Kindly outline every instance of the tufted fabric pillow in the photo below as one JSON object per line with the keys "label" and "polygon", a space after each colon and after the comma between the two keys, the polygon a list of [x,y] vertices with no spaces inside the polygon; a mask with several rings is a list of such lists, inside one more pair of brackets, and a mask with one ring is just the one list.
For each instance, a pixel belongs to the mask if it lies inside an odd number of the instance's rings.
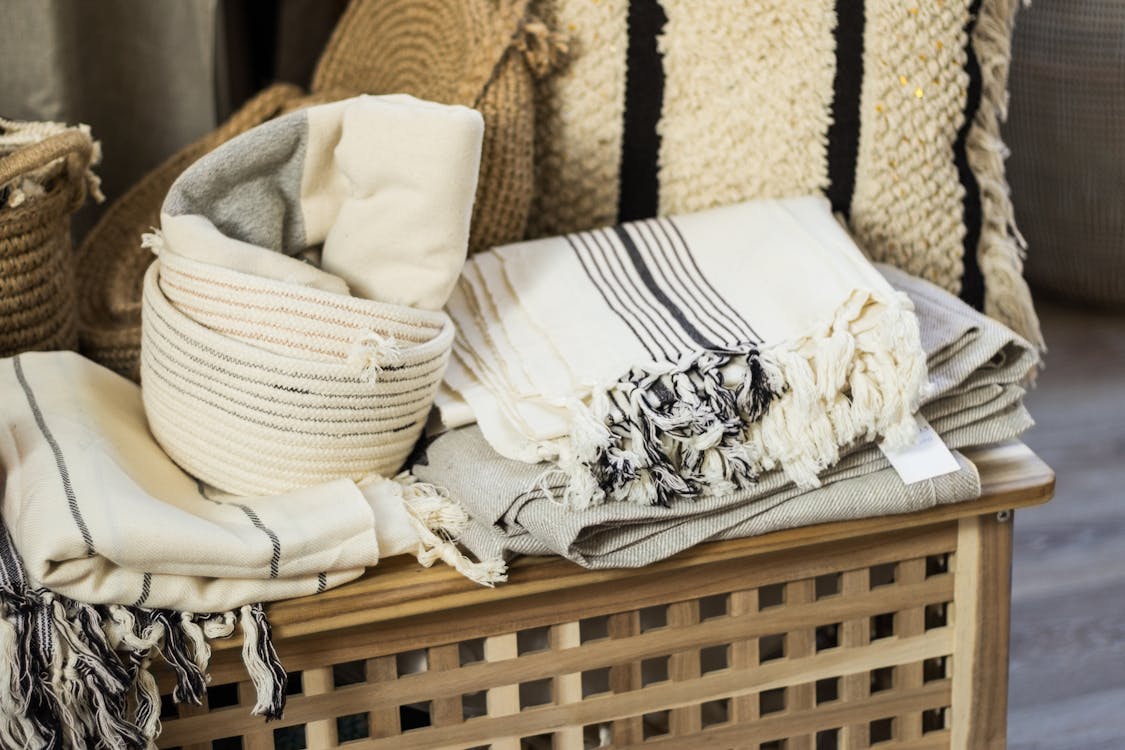
{"label": "tufted fabric pillow", "polygon": [[684,213],[747,200],[824,192],[872,259],[889,262],[936,283],[1006,323],[1035,343],[1041,343],[1038,323],[1022,273],[1022,240],[1014,227],[1003,162],[1006,150],[999,136],[999,121],[1004,115],[1012,22],[1019,0],[808,0],[797,13],[787,0],[535,0],[534,12],[570,38],[570,63],[564,71],[541,82],[537,106],[537,192],[531,216],[531,236],[560,234],[658,215]]}

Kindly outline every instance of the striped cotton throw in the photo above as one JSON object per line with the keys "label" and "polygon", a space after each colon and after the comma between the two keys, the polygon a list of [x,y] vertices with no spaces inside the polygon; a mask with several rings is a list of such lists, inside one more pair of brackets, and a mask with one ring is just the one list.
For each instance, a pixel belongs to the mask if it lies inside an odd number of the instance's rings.
{"label": "striped cotton throw", "polygon": [[[439,435],[416,453],[412,473],[426,481],[440,484],[463,500],[473,520],[460,541],[479,556],[560,554],[583,566],[600,569],[645,566],[708,540],[744,537],[812,524],[913,512],[938,505],[980,497],[979,476],[970,463],[958,455],[959,471],[906,485],[875,445],[857,445],[821,475],[822,486],[808,491],[796,487],[780,471],[764,472],[756,484],[726,495],[673,501],[668,508],[611,502],[581,511],[568,510],[553,499],[562,482],[536,482],[541,468],[501,457],[487,444],[477,426],[467,426]],[[968,448],[1013,439],[1033,424],[1022,404],[1023,384],[1033,372],[1039,357],[1034,347],[1001,324],[976,311],[942,289],[887,266],[877,266],[894,288],[907,294],[915,306],[932,386],[919,410],[950,449]]]}
{"label": "striped cotton throw", "polygon": [[[8,736],[41,737],[48,730],[21,720],[28,702],[44,704],[32,714],[57,717],[68,747],[87,746],[66,732],[96,732],[112,717],[124,737],[137,730],[151,739],[160,710],[154,684],[140,674],[157,651],[175,668],[181,683],[176,695],[183,700],[198,700],[204,687],[208,637],[229,634],[236,618],[244,625],[244,659],[259,690],[256,712],[275,716],[284,702],[284,674],[273,655],[259,602],[313,594],[355,578],[386,556],[414,553],[425,566],[442,559],[483,584],[503,579],[502,563],[470,564],[450,542],[468,522],[462,507],[427,484],[372,477],[358,485],[347,477],[269,497],[237,497],[216,491],[185,473],[163,453],[148,431],[140,391],[134,383],[71,352],[28,353],[0,361],[0,464],[4,470],[3,520],[7,530],[0,542],[0,746],[55,746],[2,741]],[[28,679],[39,674],[62,674],[54,683]],[[131,714],[127,692],[142,690]],[[61,668],[74,661],[80,665],[75,674]],[[120,665],[112,650],[127,652]],[[138,747],[142,745],[106,743],[111,747]]]}
{"label": "striped cotton throw", "polygon": [[566,476],[565,502],[575,508],[615,499],[663,506],[675,498],[727,494],[754,481],[759,473],[779,466],[799,487],[817,486],[819,473],[836,462],[843,446],[882,439],[895,446],[911,441],[917,430],[913,415],[926,386],[926,366],[911,302],[883,280],[836,221],[823,197],[751,202],[672,218],[645,220],[601,230],[505,246],[470,258],[448,308],[459,329],[447,383],[471,407],[469,418],[452,414],[454,399],[442,399],[447,423],[475,419],[499,454],[528,462],[555,461]]}
{"label": "striped cotton throw", "polygon": [[154,437],[180,466],[206,483],[236,494],[276,494],[340,478],[359,480],[373,474],[391,476],[400,469],[423,427],[451,351],[454,330],[442,309],[463,265],[480,155],[482,120],[476,111],[398,96],[356,98],[291,113],[234,138],[187,169],[173,185],[162,208],[161,231],[146,238],[158,255],[144,281],[141,371],[145,406]]}

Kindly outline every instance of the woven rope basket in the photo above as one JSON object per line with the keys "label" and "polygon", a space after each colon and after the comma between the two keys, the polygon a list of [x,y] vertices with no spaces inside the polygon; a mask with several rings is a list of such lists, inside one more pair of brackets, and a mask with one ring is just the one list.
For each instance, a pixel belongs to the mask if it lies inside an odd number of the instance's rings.
{"label": "woven rope basket", "polygon": [[9,206],[0,201],[0,357],[7,357],[22,351],[72,349],[77,345],[77,320],[74,280],[74,260],[70,234],[70,215],[84,202],[87,192],[87,172],[95,149],[91,137],[78,130],[66,130],[0,158],[0,189],[5,195],[14,183],[31,174],[44,191],[41,195],[29,196],[16,206]]}
{"label": "woven rope basket", "polygon": [[1026,272],[1033,286],[1057,296],[1100,305],[1125,305],[1125,205],[1121,193],[1125,178],[1125,4],[1118,0],[1076,0],[1072,2],[1037,2],[1021,14],[1015,30],[1011,76],[1011,113],[1005,136],[1012,153],[1007,166],[1018,222],[1030,245]]}

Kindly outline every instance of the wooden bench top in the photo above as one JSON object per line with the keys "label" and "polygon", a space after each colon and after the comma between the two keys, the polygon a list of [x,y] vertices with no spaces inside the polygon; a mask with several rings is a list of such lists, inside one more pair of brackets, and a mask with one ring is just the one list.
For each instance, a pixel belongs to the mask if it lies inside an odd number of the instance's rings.
{"label": "wooden bench top", "polygon": [[[751,538],[703,544],[661,562],[638,569],[588,571],[562,558],[521,558],[510,565],[509,582],[490,589],[477,586],[442,564],[426,570],[407,555],[389,558],[357,580],[318,595],[273,603],[268,609],[276,638],[288,638],[373,624],[411,616],[431,614],[548,592],[558,592],[594,584],[635,579],[709,564],[724,559],[748,557],[823,544],[849,538],[873,536],[1046,502],[1053,494],[1055,478],[1052,470],[1022,443],[1012,442],[964,453],[980,471],[983,494],[979,500],[936,507],[915,513],[822,524],[781,531]],[[214,643],[217,650],[237,645],[237,640]]]}

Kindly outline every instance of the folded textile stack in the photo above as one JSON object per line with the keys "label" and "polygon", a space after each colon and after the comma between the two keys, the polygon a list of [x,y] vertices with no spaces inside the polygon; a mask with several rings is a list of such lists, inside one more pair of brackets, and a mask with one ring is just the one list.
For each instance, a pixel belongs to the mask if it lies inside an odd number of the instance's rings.
{"label": "folded textile stack", "polygon": [[[905,485],[876,446],[856,446],[820,477],[821,487],[804,490],[780,469],[764,472],[753,485],[723,495],[677,500],[664,507],[615,502],[576,512],[558,501],[566,479],[543,473],[543,466],[507,459],[491,446],[480,426],[467,426],[438,435],[420,454],[411,471],[422,480],[440,484],[465,501],[473,520],[461,541],[477,555],[557,554],[590,568],[634,567],[649,564],[707,540],[744,537],[787,528],[839,520],[911,512],[940,504],[974,499],[980,495],[979,478],[973,465],[956,453],[959,471]],[[1033,424],[1021,403],[1023,384],[1039,360],[1030,343],[935,286],[883,265],[878,270],[914,303],[932,385],[924,397],[920,411],[951,449],[991,444],[1016,437]]]}
{"label": "folded textile stack", "polygon": [[750,485],[763,472],[778,467],[800,487],[816,486],[818,474],[838,461],[840,448],[881,438],[890,446],[907,445],[917,433],[913,415],[926,388],[925,361],[909,300],[895,292],[875,270],[835,220],[825,198],[804,198],[746,203],[685,216],[636,222],[608,229],[505,246],[471,258],[448,308],[460,331],[447,383],[465,399],[488,441],[504,456],[524,461],[554,460],[568,479],[562,494],[570,507],[582,508],[609,500],[667,504],[675,498],[721,496]]}
{"label": "folded textile stack", "polygon": [[160,230],[146,240],[160,255],[145,277],[142,358],[143,387],[70,352],[34,353],[0,360],[0,464],[3,468],[3,534],[0,548],[0,745],[24,747],[150,747],[159,731],[160,696],[149,666],[158,653],[176,671],[175,701],[199,701],[205,693],[210,638],[227,636],[241,621],[244,659],[258,694],[254,712],[276,718],[285,703],[286,683],[260,602],[317,593],[351,580],[386,556],[412,553],[426,567],[440,559],[485,586],[505,579],[499,558],[471,562],[452,543],[468,522],[464,508],[442,491],[398,473],[422,430],[453,345],[453,324],[442,310],[465,259],[482,135],[481,117],[470,109],[391,96],[361,97],[299,111],[237,137],[190,167],[173,185],[164,203]]}

